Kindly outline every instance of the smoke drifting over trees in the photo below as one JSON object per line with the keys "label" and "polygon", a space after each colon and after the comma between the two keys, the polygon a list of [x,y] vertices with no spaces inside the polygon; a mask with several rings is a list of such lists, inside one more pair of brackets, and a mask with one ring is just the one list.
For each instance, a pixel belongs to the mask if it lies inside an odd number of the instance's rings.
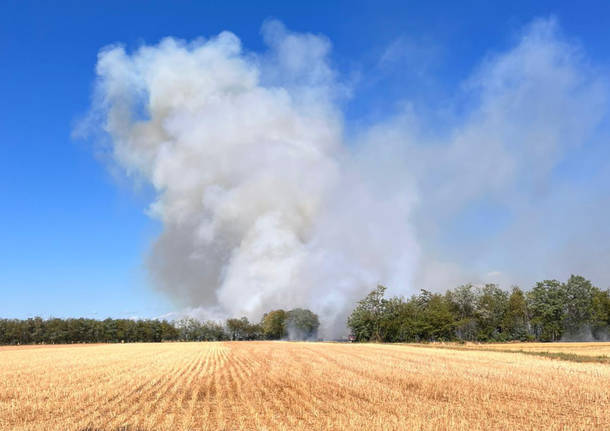
{"label": "smoke drifting over trees", "polygon": [[[377,283],[390,286],[391,294],[408,295],[422,288],[434,290],[471,281],[528,284],[561,271],[590,273],[597,282],[610,282],[604,259],[607,255],[594,238],[607,237],[608,198],[596,192],[608,184],[607,169],[591,172],[588,178],[595,186],[580,194],[577,185],[548,186],[553,175],[570,152],[599,139],[608,106],[606,79],[587,61],[579,47],[562,39],[554,20],[540,20],[528,27],[510,50],[488,57],[464,84],[465,100],[447,120],[428,127],[432,120],[422,117],[412,104],[355,133],[346,126],[341,108],[353,92],[330,63],[330,41],[319,35],[291,33],[275,20],[264,23],[261,33],[269,49],[259,54],[245,50],[236,35],[226,32],[210,39],[187,42],[169,38],[129,53],[121,46],[108,46],[99,53],[95,97],[86,127],[101,129],[115,164],[127,175],[151,185],[157,195],[148,212],[164,226],[147,259],[156,286],[181,305],[202,316],[244,316],[256,322],[265,310],[306,306],[323,317],[321,330],[327,338],[345,334],[345,321],[352,305]],[[511,220],[500,227],[482,229],[486,246],[477,237],[458,242],[447,228],[474,206],[508,214]],[[582,222],[580,207],[588,208],[586,222]]]}

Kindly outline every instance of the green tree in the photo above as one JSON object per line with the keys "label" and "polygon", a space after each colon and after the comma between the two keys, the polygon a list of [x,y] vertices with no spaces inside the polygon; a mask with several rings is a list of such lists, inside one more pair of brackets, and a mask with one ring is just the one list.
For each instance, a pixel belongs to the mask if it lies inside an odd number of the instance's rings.
{"label": "green tree", "polygon": [[415,341],[416,336],[415,322],[417,318],[417,309],[400,297],[394,297],[384,300],[384,310],[381,322],[380,333],[381,339],[385,342]]}
{"label": "green tree", "polygon": [[560,339],[563,333],[562,326],[565,315],[565,300],[564,289],[561,283],[556,280],[546,280],[538,283],[527,295],[527,306],[531,315],[531,323],[536,338],[543,341],[556,341]]}
{"label": "green tree", "polygon": [[356,341],[383,341],[382,332],[382,322],[386,309],[387,302],[383,297],[387,288],[379,284],[376,289],[370,292],[365,298],[360,301],[349,317],[347,323]]}
{"label": "green tree", "polygon": [[165,320],[162,320],[160,326],[161,341],[165,341],[176,340],[179,338],[179,334],[177,328],[173,325]]}
{"label": "green tree", "polygon": [[529,324],[527,304],[525,295],[519,287],[514,286],[508,299],[507,307],[503,325],[508,335],[509,339],[526,341],[528,337]]}
{"label": "green tree", "polygon": [[44,320],[40,317],[35,317],[27,320],[28,326],[28,331],[30,334],[30,338],[31,342],[35,344],[42,343],[45,341]]}
{"label": "green tree", "polygon": [[562,322],[565,333],[570,334],[577,334],[585,330],[588,332],[593,321],[593,302],[595,291],[596,290],[590,281],[581,276],[571,275],[567,282],[563,286],[564,313]]}
{"label": "green tree", "polygon": [[196,319],[188,317],[177,321],[176,320],[175,324],[181,341],[197,341],[197,334],[201,325]]}
{"label": "green tree", "polygon": [[592,309],[593,307],[592,320],[592,333],[595,338],[599,340],[603,340],[608,338],[610,334],[610,289],[603,291],[599,289],[596,289],[593,297],[593,301]]}
{"label": "green tree", "polygon": [[[401,342],[415,342],[422,341],[422,335],[424,331],[424,325],[422,317],[422,311],[415,297],[411,300],[407,301],[400,299],[396,299],[390,306],[392,313],[395,317],[391,319],[392,323],[385,331],[390,337],[390,341]],[[398,327],[394,337],[392,338],[394,334],[393,329],[396,325]]]}
{"label": "green tree", "polygon": [[262,319],[261,325],[265,339],[281,339],[285,336],[286,332],[286,328],[285,324],[286,318],[286,311],[279,309],[281,310],[275,310],[265,314]]}
{"label": "green tree", "polygon": [[428,341],[446,341],[454,338],[455,330],[455,317],[451,310],[451,306],[444,296],[438,294],[434,294],[426,290],[422,290],[420,295],[417,297],[416,302],[421,311],[419,325],[420,339]]}
{"label": "green tree", "polygon": [[477,330],[478,324],[476,316],[476,309],[478,301],[478,295],[471,284],[466,284],[446,292],[445,297],[450,307],[452,312],[456,318],[455,327],[456,336],[462,340],[475,340],[477,335]]}
{"label": "green tree", "polygon": [[246,329],[245,335],[245,339],[250,340],[259,340],[264,338],[263,329],[261,324],[257,324],[250,324]]}
{"label": "green tree", "polygon": [[505,340],[506,336],[503,332],[502,322],[503,323],[508,301],[508,294],[502,290],[495,284],[486,284],[481,290],[477,303],[478,339],[482,341],[494,340],[499,341]]}
{"label": "green tree", "polygon": [[226,326],[231,340],[243,340],[247,338],[249,332],[250,324],[246,317],[242,317],[241,319],[237,319],[233,318],[226,321]]}

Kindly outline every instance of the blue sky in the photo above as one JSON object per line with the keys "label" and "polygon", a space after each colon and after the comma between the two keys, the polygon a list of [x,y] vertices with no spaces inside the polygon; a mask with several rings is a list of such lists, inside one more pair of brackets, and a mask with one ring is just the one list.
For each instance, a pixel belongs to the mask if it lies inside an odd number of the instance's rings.
{"label": "blue sky", "polygon": [[[423,128],[434,134],[433,122],[460,122],[461,112],[477,101],[464,95],[464,87],[490,57],[513,49],[525,28],[537,19],[555,18],[562,43],[572,44],[584,52],[579,64],[602,76],[610,61],[610,7],[604,2],[467,2],[466,6],[457,2],[243,2],[101,2],[58,2],[4,1],[0,21],[0,196],[0,316],[21,318],[30,316],[155,317],[177,309],[168,297],[152,288],[144,262],[152,243],[163,227],[145,213],[155,192],[114,177],[92,141],[72,139],[72,131],[90,109],[98,51],[109,44],[122,43],[129,52],[144,44],[155,44],[166,35],[188,40],[213,36],[227,29],[239,37],[246,51],[260,52],[265,49],[260,26],[271,17],[281,21],[290,31],[325,35],[332,45],[330,64],[350,88],[350,95],[339,102],[347,134],[356,134],[372,125],[391,123],[407,105],[416,107]],[[531,201],[533,194],[520,194],[518,183],[507,192],[519,195],[506,206],[498,196],[487,194],[468,201],[447,220],[439,220],[435,226],[420,225],[418,236],[426,253],[438,255],[451,264],[485,272],[503,262],[512,262],[508,267],[517,267],[516,253],[486,244],[487,232],[493,232],[500,241],[507,223],[523,223],[511,211],[524,211],[521,199]],[[566,192],[545,195],[548,206],[565,204],[565,193],[579,195],[578,203],[599,217],[607,212],[607,177],[602,176],[608,156],[604,110],[595,128],[594,137],[585,149],[567,148],[542,186]],[[570,240],[583,257],[596,261],[608,251],[602,247],[580,247],[578,230]],[[566,230],[566,219],[558,217],[541,238],[551,238],[554,232]],[[530,270],[526,275],[509,279],[519,281],[549,274]],[[587,238],[607,243],[606,229]],[[599,284],[610,283],[605,274],[591,269]],[[576,222],[597,225],[599,221],[575,216]],[[458,243],[475,243],[460,254]],[[483,259],[479,249],[489,247]]]}

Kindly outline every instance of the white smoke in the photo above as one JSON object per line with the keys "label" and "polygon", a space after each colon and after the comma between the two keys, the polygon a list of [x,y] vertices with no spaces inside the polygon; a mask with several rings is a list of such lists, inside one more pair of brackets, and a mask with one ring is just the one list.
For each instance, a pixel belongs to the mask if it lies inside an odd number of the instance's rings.
{"label": "white smoke", "polygon": [[610,229],[606,220],[610,217],[608,137],[610,91],[606,70],[592,62],[581,45],[563,36],[556,19],[536,19],[520,33],[509,50],[488,54],[462,86],[460,97],[467,109],[453,108],[453,119],[434,121],[417,114],[417,109],[409,109],[370,128],[366,145],[382,142],[395,147],[394,154],[406,154],[407,168],[417,180],[417,189],[421,198],[413,216],[423,257],[417,267],[414,285],[439,291],[469,282],[497,282],[506,287],[516,283],[528,290],[537,281],[547,279],[566,279],[572,274],[583,274],[602,286],[610,285],[610,273],[608,269]]}
{"label": "white smoke", "polygon": [[111,137],[113,158],[126,172],[151,184],[158,195],[149,212],[163,223],[163,231],[153,247],[149,263],[158,286],[185,305],[211,310],[214,315],[247,316],[257,320],[263,312],[276,308],[308,307],[324,316],[327,337],[338,334],[344,328],[347,309],[378,282],[406,288],[418,250],[407,220],[414,196],[399,180],[389,189],[384,176],[390,174],[392,158],[347,148],[343,140],[341,111],[336,106],[346,89],[337,83],[327,59],[330,46],[326,39],[312,35],[299,35],[288,33],[278,21],[265,23],[263,33],[270,50],[261,56],[243,51],[238,37],[225,31],[215,38],[188,43],[167,37],[156,46],[144,46],[129,56],[120,45],[105,49],[99,54],[95,112],[102,115],[103,129]]}
{"label": "white smoke", "polygon": [[[149,265],[157,286],[183,305],[209,319],[245,315],[255,320],[268,309],[306,307],[321,315],[323,337],[343,334],[347,312],[377,283],[388,284],[391,294],[409,294],[421,288],[439,291],[465,282],[519,283],[526,288],[543,278],[566,278],[566,273],[591,273],[594,282],[610,283],[607,267],[610,206],[607,196],[608,168],[586,173],[586,181],[572,181],[557,171],[584,154],[604,160],[604,129],[608,116],[608,86],[600,71],[590,64],[579,46],[562,38],[554,19],[534,21],[508,51],[488,56],[463,86],[458,103],[426,119],[412,103],[402,112],[363,129],[363,134],[345,133],[341,107],[350,91],[329,64],[330,42],[322,36],[289,33],[280,23],[271,20],[262,27],[268,50],[262,54],[244,51],[235,35],[225,32],[212,39],[186,42],[169,38],[129,54],[120,46],[107,47],[99,54],[97,86],[92,118],[110,138],[113,160],[129,175],[153,186],[156,196],[149,213],[161,221],[164,229],[151,250]],[[504,223],[492,228],[467,224],[471,236],[454,238],[453,224],[478,205],[488,205],[507,215]],[[573,171],[586,170],[586,165],[573,165]],[[389,68],[387,54],[380,61]],[[344,135],[357,136],[349,144]],[[484,222],[495,220],[484,212]]]}

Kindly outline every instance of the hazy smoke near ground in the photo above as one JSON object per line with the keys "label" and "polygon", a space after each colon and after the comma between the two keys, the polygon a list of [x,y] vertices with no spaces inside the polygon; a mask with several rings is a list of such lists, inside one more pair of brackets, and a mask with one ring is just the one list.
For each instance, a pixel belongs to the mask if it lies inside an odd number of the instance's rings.
{"label": "hazy smoke near ground", "polygon": [[606,342],[610,341],[610,334],[605,328],[599,329],[595,329],[589,326],[586,326],[579,329],[581,330],[574,332],[568,332],[563,334],[560,341],[565,342],[590,342],[599,341]]}
{"label": "hazy smoke near ground", "polygon": [[[90,120],[109,136],[113,159],[127,174],[152,185],[157,195],[149,213],[163,223],[163,231],[151,250],[149,266],[158,287],[183,305],[218,317],[246,315],[254,319],[274,308],[309,307],[321,316],[322,336],[343,334],[346,314],[377,282],[389,285],[391,294],[409,294],[421,288],[440,290],[465,282],[490,281],[529,283],[541,278],[565,278],[565,273],[582,271],[598,282],[610,282],[607,266],[599,265],[610,252],[594,238],[610,238],[608,227],[607,166],[596,166],[581,183],[569,180],[583,167],[565,162],[600,140],[608,109],[607,84],[577,46],[561,39],[554,20],[540,20],[528,27],[510,50],[487,57],[464,85],[455,114],[433,121],[422,116],[414,105],[369,127],[347,142],[341,107],[354,89],[344,85],[329,63],[330,42],[321,36],[291,33],[275,20],[262,26],[268,50],[262,54],[245,51],[234,34],[225,32],[211,39],[186,42],[168,38],[156,45],[144,46],[129,55],[120,45],[106,48],[99,53],[96,91]],[[559,169],[568,169],[558,182],[556,178]],[[598,156],[608,147],[597,146]]]}

